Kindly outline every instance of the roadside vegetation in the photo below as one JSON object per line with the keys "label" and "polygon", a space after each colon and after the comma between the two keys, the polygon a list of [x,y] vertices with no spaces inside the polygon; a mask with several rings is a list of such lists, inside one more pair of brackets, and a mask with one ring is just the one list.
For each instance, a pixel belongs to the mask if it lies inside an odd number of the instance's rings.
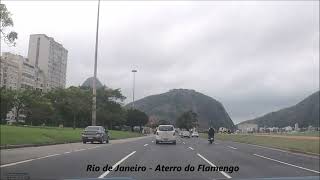
{"label": "roadside vegetation", "polygon": [[[269,147],[281,149],[296,152],[307,153],[320,154],[320,144],[319,139],[313,139],[293,138],[265,136],[257,136],[250,134],[216,134],[216,139],[224,141],[230,141],[243,143],[259,145]],[[201,134],[202,137],[207,138],[207,134]]]}
{"label": "roadside vegetation", "polygon": [[[13,112],[16,118],[14,124],[33,126],[58,126],[78,128],[82,128],[91,125],[91,119],[92,91],[90,87],[77,87],[73,86],[65,89],[55,89],[45,93],[35,90],[13,90],[2,88],[0,88],[1,98],[1,123],[6,125],[7,121],[6,118],[9,111]],[[101,125],[108,129],[113,129],[117,127],[129,126],[133,130],[133,126],[142,126],[146,125],[148,121],[148,117],[145,113],[135,109],[127,109],[123,107],[123,102],[126,97],[124,97],[119,89],[113,89],[102,87],[97,89],[97,125]],[[20,121],[22,114],[24,122]]]}
{"label": "roadside vegetation", "polygon": [[[1,146],[6,145],[34,144],[41,145],[41,144],[60,143],[81,142],[81,134],[83,130],[82,128],[75,128],[77,129],[69,128],[45,127],[37,127],[33,126],[29,127],[17,126],[1,125],[0,128],[1,142]],[[111,140],[120,139],[143,136],[141,133],[126,131],[109,130],[109,133]]]}

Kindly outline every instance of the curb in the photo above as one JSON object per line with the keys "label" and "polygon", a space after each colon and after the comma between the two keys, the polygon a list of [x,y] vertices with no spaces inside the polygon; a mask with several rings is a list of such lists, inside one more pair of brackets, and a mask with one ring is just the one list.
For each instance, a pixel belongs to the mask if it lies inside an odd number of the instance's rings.
{"label": "curb", "polygon": [[46,146],[51,145],[66,144],[73,143],[82,142],[80,141],[71,141],[69,142],[54,143],[50,143],[36,144],[27,144],[11,145],[4,145],[0,146],[0,150],[5,149],[13,149],[17,148],[32,147]]}
{"label": "curb", "polygon": [[[249,143],[240,142],[236,141],[231,141],[230,140],[226,141],[226,142],[230,141],[228,142],[233,142],[243,144],[255,146],[264,148],[271,149],[279,151],[285,151],[289,153],[295,154],[304,155],[314,156],[316,158],[320,158],[320,154],[309,152],[305,152],[297,150],[282,148],[278,148],[270,146],[265,146],[257,144]],[[225,140],[221,140],[219,141],[223,141]]]}

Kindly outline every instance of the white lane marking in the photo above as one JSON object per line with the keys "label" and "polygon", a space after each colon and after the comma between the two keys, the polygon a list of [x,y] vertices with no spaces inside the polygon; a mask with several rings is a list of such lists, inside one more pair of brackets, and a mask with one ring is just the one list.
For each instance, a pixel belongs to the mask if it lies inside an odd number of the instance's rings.
{"label": "white lane marking", "polygon": [[73,151],[75,152],[77,152],[85,150],[87,149],[77,149],[75,150]]}
{"label": "white lane marking", "polygon": [[226,146],[232,149],[237,149],[237,148],[230,146]]}
{"label": "white lane marking", "polygon": [[59,155],[61,154],[51,154],[53,155],[49,155],[37,158],[35,159],[42,159],[55,156]]}
{"label": "white lane marking", "polygon": [[[124,161],[135,153],[137,152],[135,151],[133,151],[133,152],[129,154],[115,164],[113,165],[111,171],[116,168],[116,167]],[[109,174],[111,172],[109,171],[104,172],[102,175],[101,175],[97,178],[103,178]]]}
{"label": "white lane marking", "polygon": [[215,142],[214,142],[214,144],[220,144]]}
{"label": "white lane marking", "polygon": [[26,160],[13,163],[5,164],[0,166],[0,168],[11,166],[19,164],[28,162],[32,161],[46,158],[56,156],[61,154],[51,154],[53,155],[49,155],[37,158],[30,159]]}
{"label": "white lane marking", "polygon": [[294,167],[308,171],[320,174],[320,172],[315,170],[310,169],[299,166],[284,162],[274,159],[266,157],[261,155],[255,154],[253,154],[253,155],[266,159],[280,163],[290,166]]}
{"label": "white lane marking", "polygon": [[154,142],[153,140],[152,143]]}
{"label": "white lane marking", "polygon": [[189,149],[194,150],[192,147],[189,147]]}
{"label": "white lane marking", "polygon": [[88,150],[93,149],[100,147],[101,146],[96,146],[88,148],[87,147]]}
{"label": "white lane marking", "polygon": [[309,155],[300,153],[297,153],[291,152],[287,150],[283,150],[275,148],[263,146],[252,144],[246,143],[234,142],[232,143],[236,143],[240,144],[253,146],[262,148],[267,149],[273,150],[277,151],[291,154],[299,156],[302,156],[315,159],[320,159],[318,156],[318,154]]}
{"label": "white lane marking", "polygon": [[185,144],[185,142],[182,143]]}
{"label": "white lane marking", "polygon": [[289,152],[284,150],[278,149],[277,149],[269,147],[260,146],[260,145],[249,144],[249,145],[262,148],[274,150],[282,152]]}
{"label": "white lane marking", "polygon": [[[196,154],[210,165],[213,167],[218,167],[215,165],[200,154],[198,153]],[[232,177],[223,171],[220,171],[220,173],[222,173],[226,178],[230,179]]]}
{"label": "white lane marking", "polygon": [[72,152],[64,152],[64,154],[68,154]]}
{"label": "white lane marking", "polygon": [[149,145],[147,144],[143,145],[145,146]]}

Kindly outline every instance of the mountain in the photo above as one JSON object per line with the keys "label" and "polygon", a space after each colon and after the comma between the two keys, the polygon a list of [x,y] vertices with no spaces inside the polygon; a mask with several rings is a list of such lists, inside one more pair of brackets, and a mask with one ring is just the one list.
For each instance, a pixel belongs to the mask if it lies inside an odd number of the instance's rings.
{"label": "mountain", "polygon": [[[198,114],[198,119],[200,128],[208,128],[211,119],[215,128],[223,127],[230,128],[234,128],[234,124],[228,114],[225,110],[222,104],[216,100],[210,97],[200,93],[193,90],[183,89],[173,89],[168,92],[161,94],[149,96],[139,100],[135,102],[135,108],[143,111],[151,117],[153,117],[159,120],[167,120],[175,124],[175,120],[183,113],[189,110],[191,110]],[[127,107],[131,107],[133,103],[130,103],[125,106]]]}
{"label": "mountain", "polygon": [[[92,85],[93,83],[94,77],[89,77],[89,78],[85,80],[81,86],[82,87],[91,87],[92,89]],[[103,87],[102,83],[97,79],[99,78],[96,78],[96,87],[97,89]]]}
{"label": "mountain", "polygon": [[297,104],[291,107],[285,108],[278,111],[269,113],[261,117],[260,117],[250,120],[242,122],[239,124],[246,123],[253,123],[258,124],[259,127],[277,127],[294,126],[295,123],[298,123],[299,127],[307,127],[311,125],[315,127],[319,127],[319,91],[318,91],[303,100]]}

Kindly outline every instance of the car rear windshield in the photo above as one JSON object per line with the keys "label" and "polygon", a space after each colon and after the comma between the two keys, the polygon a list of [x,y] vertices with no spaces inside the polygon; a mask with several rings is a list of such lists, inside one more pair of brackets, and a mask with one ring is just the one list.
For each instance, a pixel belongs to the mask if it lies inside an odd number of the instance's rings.
{"label": "car rear windshield", "polygon": [[159,126],[159,131],[173,131],[174,130],[173,126]]}
{"label": "car rear windshield", "polygon": [[99,129],[99,127],[89,127],[85,128],[85,131],[98,131]]}

